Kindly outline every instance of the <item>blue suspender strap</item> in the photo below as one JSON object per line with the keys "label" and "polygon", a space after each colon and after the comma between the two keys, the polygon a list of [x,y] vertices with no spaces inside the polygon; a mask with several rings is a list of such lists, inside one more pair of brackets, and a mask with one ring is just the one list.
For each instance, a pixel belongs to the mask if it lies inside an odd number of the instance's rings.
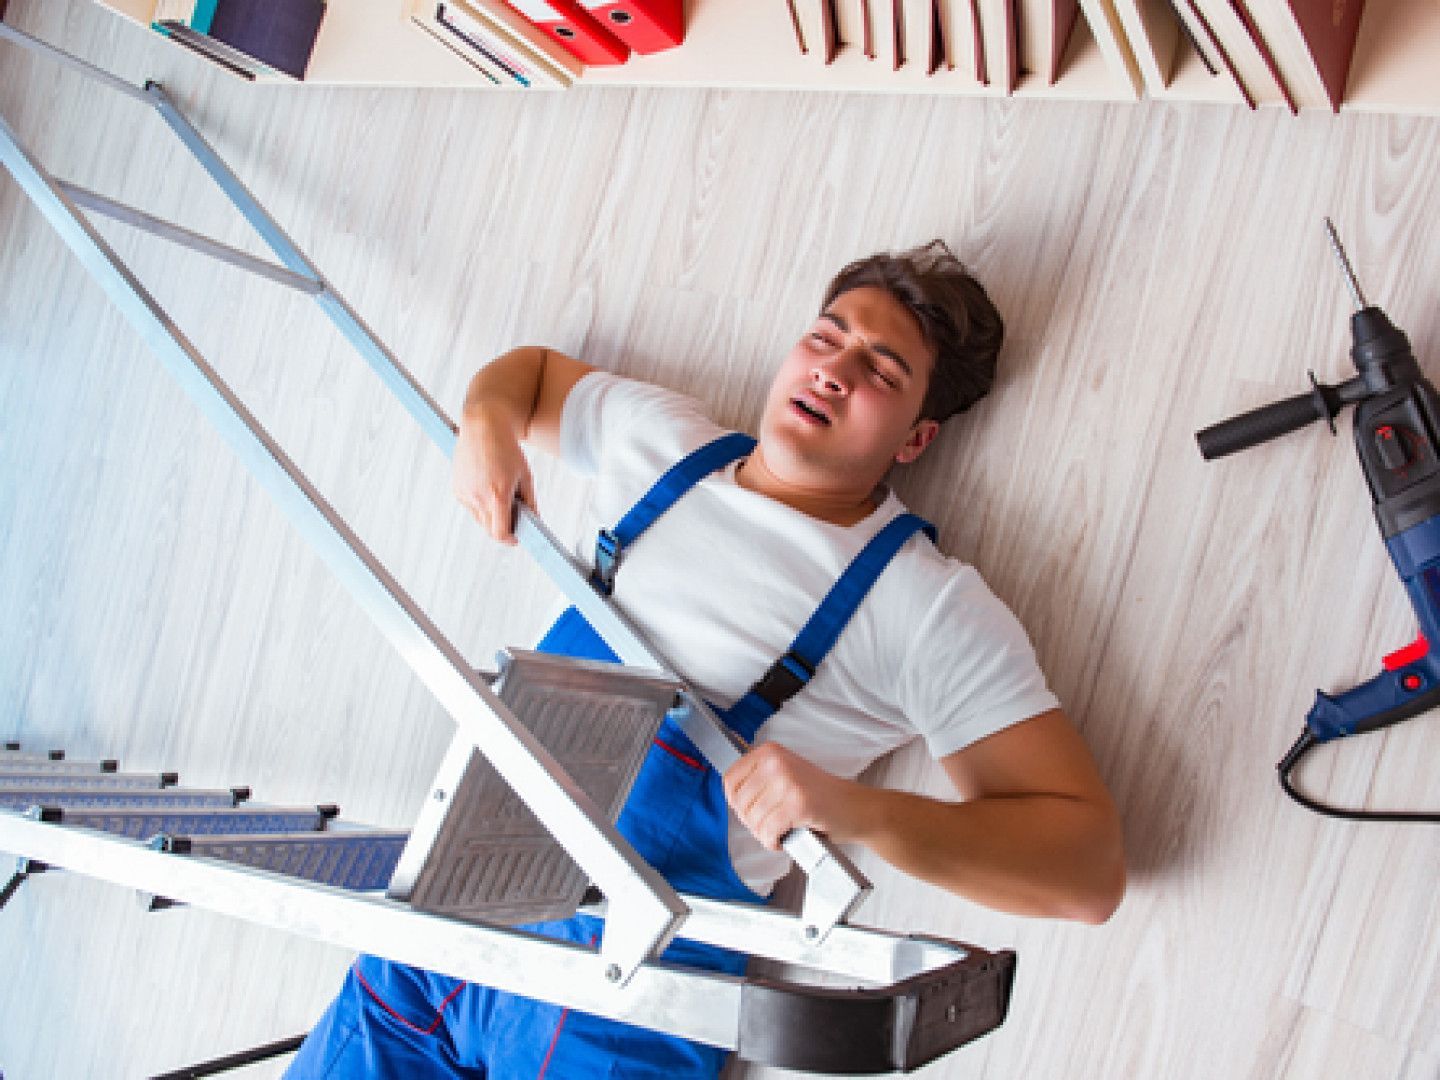
{"label": "blue suspender strap", "polygon": [[933,542],[937,538],[934,527],[915,515],[906,513],[898,516],[879,531],[849,565],[794,640],[788,650],[727,714],[727,720],[743,739],[752,740],[762,724],[792,696],[806,685],[891,559],[915,532],[923,530]]}
{"label": "blue suspender strap", "polygon": [[751,452],[755,445],[755,439],[742,433],[728,433],[696,449],[662,475],[613,528],[600,530],[596,542],[595,564],[590,583],[606,597],[613,591],[614,579],[625,550],[639,535],[703,478]]}

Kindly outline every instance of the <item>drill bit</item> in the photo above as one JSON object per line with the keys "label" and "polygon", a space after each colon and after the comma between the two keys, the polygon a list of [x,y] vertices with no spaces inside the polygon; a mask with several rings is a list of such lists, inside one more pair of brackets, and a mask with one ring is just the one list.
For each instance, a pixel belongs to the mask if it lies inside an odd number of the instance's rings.
{"label": "drill bit", "polygon": [[1333,224],[1328,215],[1324,220],[1330,243],[1344,275],[1357,312],[1366,309],[1369,305],[1363,293]]}

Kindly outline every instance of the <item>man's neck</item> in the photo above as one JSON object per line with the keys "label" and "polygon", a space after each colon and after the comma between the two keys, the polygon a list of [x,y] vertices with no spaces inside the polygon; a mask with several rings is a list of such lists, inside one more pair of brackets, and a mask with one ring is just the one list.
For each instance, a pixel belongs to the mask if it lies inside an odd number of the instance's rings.
{"label": "man's neck", "polygon": [[736,469],[736,482],[742,487],[777,501],[808,516],[833,524],[844,526],[854,525],[868,517],[884,499],[884,490],[877,484],[858,485],[853,489],[814,488],[795,484],[778,477],[769,469],[758,449],[748,457],[741,460]]}

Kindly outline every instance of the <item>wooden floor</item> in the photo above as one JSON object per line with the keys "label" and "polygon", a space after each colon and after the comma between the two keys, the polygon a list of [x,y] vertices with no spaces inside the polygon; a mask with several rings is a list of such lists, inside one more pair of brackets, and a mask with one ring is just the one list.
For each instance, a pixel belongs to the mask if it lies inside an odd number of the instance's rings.
{"label": "wooden floor", "polygon": [[[999,390],[897,484],[1022,617],[1057,691],[1093,747],[1124,811],[1133,884],[1122,910],[1099,930],[990,914],[865,861],[879,889],[863,920],[1019,951],[1013,1014],[1001,1030],[922,1073],[939,1079],[1437,1080],[1440,1069],[1440,828],[1322,821],[1284,800],[1273,767],[1298,734],[1315,689],[1352,686],[1413,635],[1413,618],[1379,541],[1351,442],[1315,428],[1224,463],[1202,463],[1192,432],[1231,413],[1347,375],[1348,301],[1321,232],[1333,215],[1366,288],[1410,335],[1423,364],[1440,377],[1440,121],[1211,108],[1001,103],[929,98],[578,90],[555,96],[244,87],[81,0],[11,0],[7,20],[136,82],[156,77],[427,388],[453,411],[474,368],[511,345],[536,341],[698,394],[731,424],[754,421],[773,365],[806,323],[830,272],[857,254],[944,236],[974,265],[1007,315],[1011,341]],[[249,784],[266,803],[337,801],[351,820],[408,825],[452,726],[184,398],[7,175],[0,199],[0,735],[144,768],[176,768],[194,786]],[[117,226],[99,227],[380,556],[475,663],[538,634],[554,597],[522,557],[490,546],[451,502],[446,466],[309,301]],[[143,1076],[304,1030],[317,1016],[349,959],[338,950],[187,909],[151,915],[126,891],[55,872],[29,881],[0,915],[0,1072],[7,1079]],[[240,221],[156,117],[98,85],[0,41],[0,112],[54,174],[257,249]],[[1440,721],[1428,718],[1318,752],[1302,777],[1311,790],[1344,804],[1440,808]],[[915,748],[887,764],[878,778],[942,792],[940,775]],[[586,493],[542,465],[542,512],[563,525]]]}

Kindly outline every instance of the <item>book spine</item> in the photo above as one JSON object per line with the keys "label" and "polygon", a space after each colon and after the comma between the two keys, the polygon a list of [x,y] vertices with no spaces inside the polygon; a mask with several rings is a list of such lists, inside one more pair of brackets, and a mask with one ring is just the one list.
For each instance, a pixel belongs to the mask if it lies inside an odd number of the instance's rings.
{"label": "book spine", "polygon": [[217,6],[220,0],[197,0],[193,5],[193,13],[188,21],[191,28],[202,34],[208,34],[212,26]]}
{"label": "book spine", "polygon": [[448,51],[452,53],[475,70],[494,86],[506,85],[496,72],[478,55],[472,50],[463,46],[437,24],[433,20],[424,10],[430,6],[427,2],[421,2],[420,9],[413,12],[411,18],[413,23]]}
{"label": "book spine", "polygon": [[179,22],[188,26],[196,6],[196,0],[157,0],[151,16],[151,26],[158,30],[167,22]]}
{"label": "book spine", "polygon": [[442,4],[437,9],[436,18],[439,26],[472,53],[478,55],[501,72],[505,77],[523,87],[529,87],[530,81],[514,62],[507,62],[489,39],[467,20],[455,20],[452,9]]}
{"label": "book spine", "polygon": [[554,85],[556,81],[549,73],[539,68],[535,61],[516,49],[512,42],[475,14],[451,1],[436,4],[435,20],[445,30],[470,49],[483,57],[517,84],[526,88],[536,85]]}
{"label": "book spine", "polygon": [[252,81],[257,78],[257,73],[249,65],[236,62],[219,54],[219,52],[208,47],[203,36],[194,34],[188,26],[176,20],[164,20],[155,24],[155,29],[180,45],[237,76]]}
{"label": "book spine", "polygon": [[195,30],[188,25],[177,20],[165,20],[157,28],[172,39],[229,70],[250,79],[258,78],[294,81],[292,77],[246,54]]}

